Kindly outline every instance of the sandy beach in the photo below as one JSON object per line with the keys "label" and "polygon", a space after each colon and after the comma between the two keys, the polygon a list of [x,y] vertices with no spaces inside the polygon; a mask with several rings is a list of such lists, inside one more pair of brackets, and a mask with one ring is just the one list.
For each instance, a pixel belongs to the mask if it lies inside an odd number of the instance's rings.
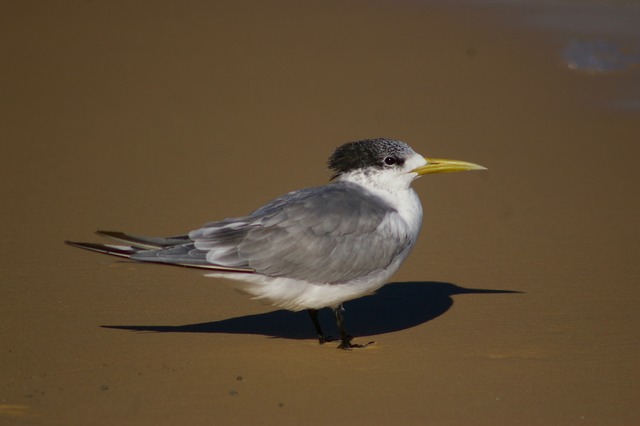
{"label": "sandy beach", "polygon": [[[640,70],[636,64],[607,70],[579,69],[561,55],[571,36],[519,20],[527,13],[500,4],[363,1],[296,2],[110,1],[8,2],[1,16],[0,215],[5,231],[0,248],[0,425],[245,425],[249,424],[564,425],[631,425],[640,422],[639,316],[640,288],[639,234]],[[307,314],[274,310],[235,291],[223,280],[203,277],[198,271],[123,261],[64,246],[63,240],[100,241],[95,229],[118,230],[145,235],[175,235],[225,217],[242,216],[285,192],[328,182],[327,158],[339,143],[371,137],[402,139],[423,155],[471,161],[489,167],[487,172],[427,176],[413,183],[425,207],[423,230],[415,250],[391,282],[375,295],[346,303],[348,327],[358,342],[376,341],[375,345],[352,352],[337,350],[334,343],[319,345]],[[320,314],[324,328],[336,334],[330,311]],[[591,31],[569,46],[573,56]],[[612,38],[625,48],[625,33]]]}

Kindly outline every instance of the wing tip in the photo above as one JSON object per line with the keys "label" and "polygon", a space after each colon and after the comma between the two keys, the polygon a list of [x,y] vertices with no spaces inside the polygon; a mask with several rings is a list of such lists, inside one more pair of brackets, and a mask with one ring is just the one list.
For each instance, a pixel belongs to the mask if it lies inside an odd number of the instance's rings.
{"label": "wing tip", "polygon": [[120,231],[99,230],[98,230],[94,232],[98,235],[109,238],[126,236],[126,234]]}
{"label": "wing tip", "polygon": [[135,253],[135,250],[130,248],[128,249],[124,247],[109,246],[101,244],[81,242],[72,241],[64,240],[64,243],[70,246],[94,252],[111,255],[119,257],[130,258],[133,253]]}
{"label": "wing tip", "polygon": [[222,273],[246,273],[251,274],[256,272],[253,268],[227,267],[221,265],[209,264],[186,263],[174,262],[163,262],[152,258],[146,259],[131,257],[139,251],[135,247],[110,245],[94,243],[80,242],[65,240],[64,243],[70,246],[98,253],[110,255],[125,258],[130,258],[137,261],[144,262],[162,264],[196,269],[207,270],[213,273],[217,272]]}
{"label": "wing tip", "polygon": [[86,243],[72,241],[66,240],[64,240],[64,243],[68,245],[73,247],[84,248],[82,245]]}

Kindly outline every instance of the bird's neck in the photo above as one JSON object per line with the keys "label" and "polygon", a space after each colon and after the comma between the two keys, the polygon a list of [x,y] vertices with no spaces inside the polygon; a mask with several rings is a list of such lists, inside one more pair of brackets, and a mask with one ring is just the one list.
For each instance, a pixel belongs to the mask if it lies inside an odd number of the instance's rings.
{"label": "bird's neck", "polygon": [[[337,181],[361,186],[366,191],[378,197],[386,202],[390,207],[396,211],[399,221],[391,221],[394,228],[394,232],[398,232],[409,237],[413,244],[417,238],[422,224],[423,213],[421,204],[417,194],[410,185],[413,178],[408,172],[405,179],[399,179],[397,173],[394,179],[379,179],[380,175],[373,179],[365,174],[351,172],[341,176]],[[400,228],[396,228],[399,224],[403,224]]]}

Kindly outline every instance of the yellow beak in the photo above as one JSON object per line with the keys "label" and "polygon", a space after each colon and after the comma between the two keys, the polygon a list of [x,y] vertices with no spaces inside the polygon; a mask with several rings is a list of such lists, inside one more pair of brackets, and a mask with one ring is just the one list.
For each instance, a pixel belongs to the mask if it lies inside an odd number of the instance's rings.
{"label": "yellow beak", "polygon": [[488,170],[484,167],[473,163],[463,161],[431,158],[425,158],[427,164],[414,169],[410,172],[422,175],[432,173],[440,173],[453,172],[477,170]]}

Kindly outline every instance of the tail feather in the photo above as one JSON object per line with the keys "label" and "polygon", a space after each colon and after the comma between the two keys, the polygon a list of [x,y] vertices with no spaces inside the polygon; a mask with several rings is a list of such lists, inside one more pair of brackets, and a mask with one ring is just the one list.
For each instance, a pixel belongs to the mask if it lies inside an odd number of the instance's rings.
{"label": "tail feather", "polygon": [[[157,250],[163,252],[162,248],[149,250],[143,247],[109,244],[102,244],[82,242],[64,241],[68,245],[90,251],[114,256],[124,258],[130,258],[136,261],[186,267],[191,268],[222,272],[249,273],[255,273],[254,269],[235,267],[228,267],[221,265],[212,264],[195,259],[184,258],[182,259],[174,259],[150,256],[144,256],[145,253],[152,253]],[[121,234],[128,238],[132,237],[125,234]],[[118,235],[122,233],[113,233],[109,232],[109,234],[114,234]],[[140,252],[142,256],[134,256]],[[122,238],[114,238],[115,239],[122,240]],[[100,230],[99,234],[104,234]]]}
{"label": "tail feather", "polygon": [[108,231],[100,230],[95,232],[101,236],[129,244],[136,248],[151,250],[161,249],[179,244],[186,243],[190,241],[187,235],[183,235],[163,238],[161,237],[149,237],[136,235],[132,235],[117,231]]}
{"label": "tail feather", "polygon": [[65,241],[65,243],[71,246],[91,251],[125,258],[129,258],[140,250],[133,247],[127,246],[123,246],[103,244],[88,243],[82,242]]}

